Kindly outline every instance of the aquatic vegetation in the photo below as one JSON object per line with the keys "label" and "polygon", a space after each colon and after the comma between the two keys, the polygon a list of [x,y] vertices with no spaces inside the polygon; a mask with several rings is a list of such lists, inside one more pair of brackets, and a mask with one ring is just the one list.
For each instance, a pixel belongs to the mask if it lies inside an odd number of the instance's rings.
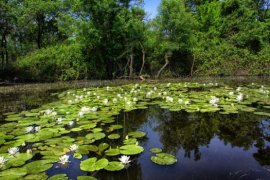
{"label": "aquatic vegetation", "polygon": [[[209,84],[189,83],[169,83],[167,84],[134,84],[113,87],[95,88],[89,88],[66,91],[58,94],[59,100],[42,106],[38,108],[18,113],[9,113],[5,114],[4,121],[0,126],[0,176],[4,178],[10,174],[17,178],[32,176],[46,171],[51,168],[56,164],[61,165],[69,164],[73,165],[74,158],[80,162],[80,170],[88,172],[93,172],[101,170],[114,171],[120,171],[129,164],[135,155],[139,155],[144,152],[143,141],[147,139],[147,133],[143,131],[132,128],[127,129],[125,116],[118,120],[118,115],[123,112],[129,112],[138,109],[145,109],[152,105],[156,105],[162,108],[170,111],[194,113],[216,112],[222,114],[235,114],[243,112],[253,113],[265,117],[270,117],[269,108],[270,107],[269,86],[264,86],[252,85],[245,87],[240,87],[236,89],[218,84],[213,83]],[[177,163],[176,157],[172,155],[164,149],[153,148],[149,150],[156,155],[151,157],[152,162],[161,165],[171,165]],[[39,160],[32,159],[35,155],[40,156]],[[14,173],[18,170],[18,174]]]}
{"label": "aquatic vegetation", "polygon": [[4,166],[7,161],[8,161],[5,157],[1,156],[0,157],[0,167]]}
{"label": "aquatic vegetation", "polygon": [[69,155],[64,155],[60,157],[59,160],[60,160],[59,163],[64,165],[65,164],[69,162],[70,162],[69,159]]}
{"label": "aquatic vegetation", "polygon": [[19,148],[17,147],[13,147],[8,149],[8,153],[11,155],[14,155],[19,152]]}
{"label": "aquatic vegetation", "polygon": [[120,157],[119,160],[122,164],[126,165],[130,163],[132,161],[128,160],[130,159],[130,156],[126,156],[124,155]]}

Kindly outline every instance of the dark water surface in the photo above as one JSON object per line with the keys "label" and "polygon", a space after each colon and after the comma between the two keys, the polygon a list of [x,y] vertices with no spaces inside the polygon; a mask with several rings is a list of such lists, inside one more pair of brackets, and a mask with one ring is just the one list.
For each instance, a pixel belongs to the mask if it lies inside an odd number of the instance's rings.
{"label": "dark water surface", "polygon": [[[147,137],[140,142],[146,151],[132,159],[131,165],[126,169],[119,172],[109,172],[102,170],[95,174],[90,174],[102,180],[128,180],[143,179],[147,180],[180,179],[252,179],[270,179],[270,129],[269,131],[270,120],[248,113],[225,115],[217,113],[195,113],[191,114],[184,112],[171,112],[165,109],[162,109],[157,106],[152,106],[145,110],[137,110],[127,113],[122,114],[117,117],[125,127],[123,131],[141,130],[147,133]],[[149,150],[154,147],[162,148],[164,152],[170,153],[177,156],[178,161],[175,165],[167,166],[162,166],[154,164],[149,158],[153,155]],[[75,179],[79,175],[88,175],[79,168],[80,160],[72,159],[69,167],[64,168],[55,166],[46,172],[50,176],[61,173],[67,173],[70,179]]]}

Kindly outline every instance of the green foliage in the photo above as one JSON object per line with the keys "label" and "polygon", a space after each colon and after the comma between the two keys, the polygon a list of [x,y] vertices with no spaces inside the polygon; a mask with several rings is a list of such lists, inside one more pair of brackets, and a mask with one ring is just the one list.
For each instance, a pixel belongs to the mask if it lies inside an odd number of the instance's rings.
{"label": "green foliage", "polygon": [[82,56],[81,47],[77,44],[73,44],[67,45],[61,44],[63,45],[57,45],[42,49],[34,52],[24,57],[17,62],[19,69],[24,73],[24,77],[30,80],[40,80],[38,81],[44,80],[48,81],[57,80],[69,80],[83,78],[87,77],[87,72],[86,65]]}
{"label": "green foliage", "polygon": [[44,81],[61,80],[70,80],[87,78],[92,79],[109,79],[121,77],[133,77],[142,74],[159,77],[159,75],[165,77],[189,75],[217,75],[221,74],[232,75],[244,74],[249,75],[269,74],[269,70],[270,22],[269,1],[239,0],[162,0],[159,8],[157,17],[151,20],[147,19],[147,15],[143,8],[143,0],[103,0],[95,1],[77,0],[73,1],[65,0],[44,1],[40,0],[19,0],[15,1],[0,1],[0,79],[12,79],[17,76],[21,79]]}

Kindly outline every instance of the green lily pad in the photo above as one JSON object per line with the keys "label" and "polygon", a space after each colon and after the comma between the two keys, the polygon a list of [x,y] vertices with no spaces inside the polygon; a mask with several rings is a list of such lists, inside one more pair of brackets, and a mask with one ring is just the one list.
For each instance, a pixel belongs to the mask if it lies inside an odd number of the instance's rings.
{"label": "green lily pad", "polygon": [[105,151],[105,154],[108,156],[116,156],[120,154],[120,150],[118,149],[109,149]]}
{"label": "green lily pad", "polygon": [[145,132],[139,131],[136,131],[128,133],[128,136],[130,136],[134,138],[141,138],[145,136],[147,134]]}
{"label": "green lily pad", "polygon": [[90,158],[85,160],[81,162],[80,166],[81,170],[85,171],[89,171],[91,172],[100,170],[107,166],[109,161],[107,159],[103,158],[97,161],[97,159],[95,156],[94,158]]}
{"label": "green lily pad", "polygon": [[136,145],[123,145],[125,146],[121,146],[120,149],[120,153],[126,155],[134,155],[142,153],[144,151],[143,147]]}
{"label": "green lily pad", "polygon": [[0,173],[0,179],[18,179],[26,175],[27,173],[27,172],[26,168],[13,168],[5,170],[1,172]]}
{"label": "green lily pad", "polygon": [[79,176],[78,175],[77,180],[97,180],[95,177],[91,176]]}
{"label": "green lily pad", "polygon": [[48,180],[67,180],[68,178],[66,174],[57,174],[55,175],[50,177]]}
{"label": "green lily pad", "polygon": [[53,165],[50,161],[46,160],[37,160],[39,161],[34,161],[29,163],[24,166],[27,170],[28,173],[31,174],[35,174],[46,171],[46,170],[50,169]]}
{"label": "green lily pad", "polygon": [[104,169],[108,171],[118,171],[124,169],[124,165],[120,162],[116,161],[111,161],[113,162],[109,162],[109,163]]}
{"label": "green lily pad", "polygon": [[110,139],[119,139],[120,137],[120,135],[118,134],[111,134],[107,137]]}
{"label": "green lily pad", "polygon": [[158,148],[152,148],[149,150],[153,153],[161,153],[162,151],[162,149]]}
{"label": "green lily pad", "polygon": [[87,139],[93,139],[98,140],[103,139],[106,135],[104,133],[100,132],[94,132],[96,133],[91,133],[87,135],[86,136]]}
{"label": "green lily pad", "polygon": [[48,178],[48,176],[44,173],[38,173],[40,174],[36,174],[26,175],[28,176],[24,177],[24,180],[37,180],[35,179],[42,180],[47,180]]}
{"label": "green lily pad", "polygon": [[110,146],[106,143],[101,143],[102,144],[99,144],[98,148],[100,153],[101,152],[102,152],[108,148]]}
{"label": "green lily pad", "polygon": [[170,154],[164,153],[159,153],[157,154],[155,155],[157,156],[151,156],[151,161],[157,164],[162,165],[171,165],[176,163],[177,161],[176,157]]}

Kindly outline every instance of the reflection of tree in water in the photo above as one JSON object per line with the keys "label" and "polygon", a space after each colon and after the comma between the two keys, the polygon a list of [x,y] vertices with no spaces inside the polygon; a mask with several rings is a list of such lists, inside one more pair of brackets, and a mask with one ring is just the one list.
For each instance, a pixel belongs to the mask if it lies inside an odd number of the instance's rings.
{"label": "reflection of tree in water", "polygon": [[[231,144],[232,146],[241,147],[247,150],[251,148],[254,143],[264,145],[260,145],[258,152],[254,156],[259,162],[259,157],[262,156],[262,159],[268,159],[267,162],[270,161],[270,147],[268,146],[264,149],[260,147],[265,147],[264,142],[267,138],[263,135],[265,131],[261,127],[260,122],[257,116],[251,113],[245,113],[225,115],[217,113],[193,113],[191,114],[183,111],[177,112],[173,112],[163,109],[156,108],[159,113],[155,113],[155,117],[160,120],[159,125],[153,130],[159,132],[160,136],[160,141],[163,145],[164,152],[177,152],[180,148],[184,149],[186,157],[190,157],[192,152],[193,152],[195,160],[199,160],[201,155],[200,150],[200,146],[207,146],[210,142],[212,138],[216,135],[226,144]],[[268,138],[270,137],[270,131],[268,130],[269,134]]]}
{"label": "reflection of tree in water", "polygon": [[261,165],[270,165],[270,147],[269,143],[270,137],[270,119],[265,119],[261,121],[260,122],[260,127],[262,132],[262,136],[257,142],[255,145],[258,149],[258,151],[252,155]]}
{"label": "reflection of tree in water", "polygon": [[199,152],[199,147],[204,145],[208,145],[217,130],[217,121],[208,118],[207,114],[191,114],[182,111],[178,112],[171,112],[167,110],[161,110],[159,115],[160,123],[154,130],[160,132],[160,141],[163,145],[164,150],[167,152],[175,152],[182,148],[185,150],[185,156],[190,157],[193,150],[195,160],[199,160],[201,155],[200,150]]}
{"label": "reflection of tree in water", "polygon": [[261,130],[259,124],[260,124],[258,120],[257,119],[258,117],[252,113],[241,113],[237,114],[233,114],[227,115],[215,114],[213,118],[215,118],[220,122],[219,131],[217,133],[220,139],[224,141],[225,144],[229,143],[233,146],[240,147],[244,148],[246,150],[250,149],[255,141],[257,141],[261,136]]}

